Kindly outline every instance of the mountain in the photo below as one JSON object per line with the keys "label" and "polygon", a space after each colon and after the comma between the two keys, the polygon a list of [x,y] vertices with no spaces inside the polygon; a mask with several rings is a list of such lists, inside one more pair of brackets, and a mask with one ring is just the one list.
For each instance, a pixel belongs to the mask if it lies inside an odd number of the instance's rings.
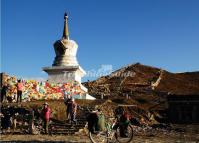
{"label": "mountain", "polygon": [[164,71],[162,71],[157,81],[152,85],[154,90],[157,91],[162,91],[166,92],[170,94],[181,95],[199,95],[199,72],[194,72],[176,73],[171,73]]}
{"label": "mountain", "polygon": [[[135,63],[137,64],[128,65],[117,70],[113,72],[109,75],[101,77],[94,81],[90,81],[85,83],[83,83],[88,89],[89,94],[95,96],[97,99],[102,97],[114,100],[121,99],[117,101],[123,103],[121,102],[132,104],[136,104],[144,108],[150,109],[154,107],[162,108],[166,108],[166,98],[168,94],[183,95],[189,95],[194,94],[199,95],[199,72],[172,73],[162,69],[154,67],[143,65],[139,63]],[[129,97],[127,101],[127,97]]]}

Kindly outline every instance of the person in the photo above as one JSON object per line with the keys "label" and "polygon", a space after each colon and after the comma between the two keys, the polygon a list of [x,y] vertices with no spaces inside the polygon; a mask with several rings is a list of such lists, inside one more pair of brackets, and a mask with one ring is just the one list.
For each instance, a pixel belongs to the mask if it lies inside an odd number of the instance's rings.
{"label": "person", "polygon": [[77,103],[76,103],[74,98],[72,98],[69,102],[68,100],[67,111],[67,117],[69,114],[70,118],[70,122],[72,123],[75,122],[76,124],[76,117],[77,107]]}
{"label": "person", "polygon": [[99,113],[98,114],[99,110],[95,110],[91,112],[90,112],[87,117],[88,126],[88,130],[93,133],[97,131],[99,131],[98,123],[99,119],[98,117]]}
{"label": "person", "polygon": [[7,93],[8,87],[7,83],[4,83],[4,84],[1,90],[1,104],[3,102],[4,98],[5,98]]}
{"label": "person", "polygon": [[66,120],[69,120],[69,116],[68,103],[70,102],[71,98],[70,99],[66,91],[64,91],[64,103],[66,106]]}
{"label": "person", "polygon": [[29,111],[29,117],[28,115],[29,121],[29,133],[32,134],[34,133],[34,110],[31,108]]}
{"label": "person", "polygon": [[51,110],[47,102],[46,102],[43,104],[44,106],[42,110],[42,113],[44,125],[45,133],[48,134],[48,127],[50,119],[51,114]]}
{"label": "person", "polygon": [[69,121],[70,119],[70,112],[71,108],[70,110],[71,106],[70,107],[71,103],[71,99],[64,99],[64,103],[66,106],[66,121]]}
{"label": "person", "polygon": [[104,131],[105,129],[105,117],[103,113],[100,108],[96,108],[98,109],[92,111],[87,114],[86,118],[89,132],[96,133],[94,132]]}
{"label": "person", "polygon": [[120,130],[120,136],[123,137],[127,137],[127,131],[128,133],[127,128],[130,121],[129,120],[129,116],[127,112],[125,112],[124,108],[120,106],[119,107],[115,109],[115,115],[117,122],[118,120],[118,124],[116,124],[113,128],[113,129],[117,129],[119,126]]}
{"label": "person", "polygon": [[18,80],[17,87],[17,103],[22,101],[22,96],[23,88],[23,84],[21,80]]}

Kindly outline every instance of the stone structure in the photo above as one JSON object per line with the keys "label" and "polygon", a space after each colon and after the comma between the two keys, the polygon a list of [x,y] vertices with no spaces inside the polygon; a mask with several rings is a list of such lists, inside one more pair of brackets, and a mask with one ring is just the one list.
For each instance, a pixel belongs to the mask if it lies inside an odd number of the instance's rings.
{"label": "stone structure", "polygon": [[64,27],[62,39],[58,40],[54,43],[54,48],[56,56],[53,63],[52,67],[44,67],[43,70],[48,73],[48,80],[49,82],[60,83],[64,83],[72,81],[77,81],[81,83],[81,79],[86,73],[80,66],[76,58],[76,55],[78,47],[77,43],[74,41],[69,39],[68,22],[68,16],[65,12],[64,19]]}

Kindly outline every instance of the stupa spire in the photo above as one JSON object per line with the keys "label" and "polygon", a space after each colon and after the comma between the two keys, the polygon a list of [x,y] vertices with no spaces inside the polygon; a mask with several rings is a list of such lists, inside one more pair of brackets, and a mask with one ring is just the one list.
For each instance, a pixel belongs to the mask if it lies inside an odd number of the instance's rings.
{"label": "stupa spire", "polygon": [[65,11],[64,18],[64,27],[62,39],[68,39],[69,41],[69,37],[68,24],[68,16],[66,12]]}

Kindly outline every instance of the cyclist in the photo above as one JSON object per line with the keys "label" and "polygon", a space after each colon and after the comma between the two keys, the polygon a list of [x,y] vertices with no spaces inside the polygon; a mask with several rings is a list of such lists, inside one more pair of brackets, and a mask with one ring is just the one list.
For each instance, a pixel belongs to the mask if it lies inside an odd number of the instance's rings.
{"label": "cyclist", "polygon": [[[112,120],[114,118],[107,118],[107,120],[106,122],[103,114],[99,109],[90,113],[87,117],[89,133],[89,137],[92,143],[109,142],[114,142],[116,141],[120,143],[126,143],[132,141],[133,137],[133,130],[131,126],[129,125],[130,121],[129,120],[129,116],[124,110],[122,107],[119,107],[114,110],[115,116],[115,120],[113,123]],[[103,131],[103,127],[104,125],[104,129]],[[101,126],[102,128],[99,127]]]}
{"label": "cyclist", "polygon": [[128,113],[126,112],[125,111],[123,107],[119,106],[119,107],[115,109],[115,113],[116,123],[113,128],[113,129],[117,129],[119,126],[120,130],[120,136],[123,137],[127,137],[128,132],[127,127],[128,129],[129,122],[130,122]]}

